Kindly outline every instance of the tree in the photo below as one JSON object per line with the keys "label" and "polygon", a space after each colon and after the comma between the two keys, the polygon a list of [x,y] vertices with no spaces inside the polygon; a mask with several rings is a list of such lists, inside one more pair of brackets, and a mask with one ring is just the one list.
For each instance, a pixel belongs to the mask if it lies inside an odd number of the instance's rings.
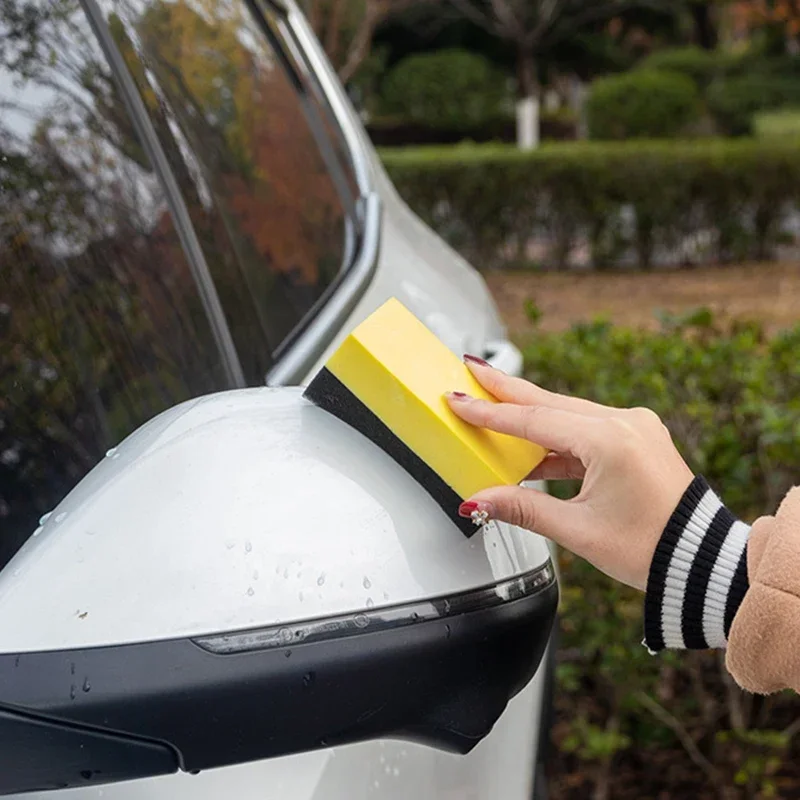
{"label": "tree", "polygon": [[800,0],[739,0],[733,4],[732,10],[735,27],[741,32],[749,33],[760,28],[769,28],[780,33],[787,46],[796,51],[798,47],[798,40],[800,36]]}
{"label": "tree", "polygon": [[323,46],[341,81],[347,84],[370,54],[374,33],[378,26],[391,17],[424,0],[303,0],[303,7],[309,22]]}
{"label": "tree", "polygon": [[519,147],[532,150],[538,143],[539,74],[538,61],[544,51],[598,22],[609,19],[634,7],[657,5],[653,0],[530,0],[449,0],[462,15],[514,48],[516,65],[517,105],[517,136]]}
{"label": "tree", "polygon": [[715,12],[720,3],[716,0],[687,0],[687,8],[691,17],[694,30],[694,36],[697,46],[707,50],[713,50],[718,44],[718,33]]}

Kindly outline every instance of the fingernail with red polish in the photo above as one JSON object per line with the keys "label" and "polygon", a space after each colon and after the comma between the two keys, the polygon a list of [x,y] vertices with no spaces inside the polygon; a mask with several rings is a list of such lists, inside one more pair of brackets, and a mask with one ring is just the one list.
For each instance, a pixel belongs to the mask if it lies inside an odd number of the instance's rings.
{"label": "fingernail with red polish", "polygon": [[493,508],[490,503],[483,501],[465,501],[459,507],[458,513],[460,517],[471,519],[474,524],[479,527],[484,525],[489,522],[492,516]]}
{"label": "fingernail with red polish", "polygon": [[446,396],[450,399],[461,402],[467,401],[471,399],[470,395],[462,392],[456,391],[448,392]]}
{"label": "fingernail with red polish", "polygon": [[464,354],[462,359],[466,362],[485,367],[491,367],[491,365],[485,360],[477,356],[469,354]]}

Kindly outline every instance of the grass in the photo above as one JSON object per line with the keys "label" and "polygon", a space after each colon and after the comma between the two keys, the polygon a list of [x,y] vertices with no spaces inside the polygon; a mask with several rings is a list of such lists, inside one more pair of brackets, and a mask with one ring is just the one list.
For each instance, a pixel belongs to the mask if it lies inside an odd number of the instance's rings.
{"label": "grass", "polygon": [[787,138],[791,137],[800,138],[800,109],[786,109],[777,111],[763,112],[755,115],[753,122],[754,132],[758,138]]}

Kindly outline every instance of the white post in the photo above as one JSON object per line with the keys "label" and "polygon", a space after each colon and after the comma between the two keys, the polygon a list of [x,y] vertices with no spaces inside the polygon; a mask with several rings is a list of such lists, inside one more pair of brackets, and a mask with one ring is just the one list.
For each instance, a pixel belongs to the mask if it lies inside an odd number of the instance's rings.
{"label": "white post", "polygon": [[518,100],[516,106],[517,143],[520,150],[532,150],[537,148],[539,144],[539,99],[535,96],[530,96]]}
{"label": "white post", "polygon": [[586,100],[588,92],[587,85],[576,76],[571,80],[570,101],[571,108],[577,119],[577,139],[588,139],[588,128],[586,116]]}

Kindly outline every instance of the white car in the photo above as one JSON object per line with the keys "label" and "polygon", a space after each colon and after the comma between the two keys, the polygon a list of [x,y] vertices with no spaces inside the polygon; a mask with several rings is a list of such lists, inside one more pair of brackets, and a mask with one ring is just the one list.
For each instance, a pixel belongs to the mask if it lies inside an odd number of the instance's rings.
{"label": "white car", "polygon": [[400,201],[304,18],[292,3],[237,0],[13,0],[0,10],[0,545],[0,796],[63,800],[333,800],[409,798],[519,800],[546,796],[542,767],[552,666],[549,643],[559,592],[547,542],[535,534],[494,522],[467,539],[402,468],[367,439],[303,399],[302,388],[349,330],[389,297],[398,297],[456,353],[479,353],[510,373],[522,367],[481,278]]}

